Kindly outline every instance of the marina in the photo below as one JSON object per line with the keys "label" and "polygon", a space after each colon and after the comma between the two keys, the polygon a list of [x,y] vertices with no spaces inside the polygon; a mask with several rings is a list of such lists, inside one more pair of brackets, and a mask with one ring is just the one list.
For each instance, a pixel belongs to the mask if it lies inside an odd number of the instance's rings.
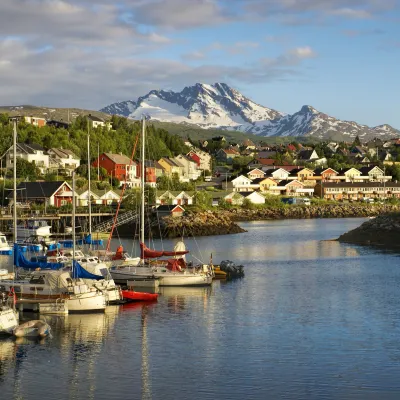
{"label": "marina", "polygon": [[[26,338],[0,340],[0,391],[6,398],[15,395],[15,387],[22,398],[39,399],[45,383],[46,390],[57,391],[59,399],[127,397],[134,399],[171,399],[197,397],[199,392],[204,399],[282,398],[295,399],[345,398],[349,399],[374,398],[395,398],[400,395],[398,355],[400,348],[394,338],[398,333],[397,325],[392,323],[400,318],[397,291],[400,275],[397,266],[397,254],[364,247],[349,245],[330,240],[361,224],[365,219],[302,220],[300,225],[290,221],[264,221],[241,224],[248,231],[242,235],[199,238],[197,246],[192,240],[186,246],[193,252],[200,245],[203,252],[245,265],[245,278],[230,281],[215,279],[210,287],[158,287],[158,302],[146,303],[139,302],[106,307],[105,313],[95,314],[40,315],[40,319],[49,324],[52,337],[34,340]],[[23,312],[21,322],[37,318],[35,313]],[[172,248],[176,240],[167,240],[164,245]],[[50,368],[54,379],[45,378]],[[215,379],[222,374],[230,379]],[[392,397],[385,397],[389,388]],[[122,241],[127,249],[130,242]],[[113,240],[113,248],[120,242]],[[182,367],[186,376],[182,381]]]}

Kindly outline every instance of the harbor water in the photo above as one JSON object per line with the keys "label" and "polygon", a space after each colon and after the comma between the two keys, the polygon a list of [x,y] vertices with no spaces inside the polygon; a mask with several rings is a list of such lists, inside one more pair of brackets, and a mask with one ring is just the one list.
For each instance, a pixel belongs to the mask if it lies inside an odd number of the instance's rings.
{"label": "harbor water", "polygon": [[[226,282],[216,280],[210,288],[162,288],[157,303],[146,305],[139,303],[108,307],[106,314],[92,314],[43,317],[52,328],[52,336],[39,341],[0,339],[0,399],[40,400],[44,398],[65,399],[160,399],[165,400],[188,399],[400,399],[400,267],[398,254],[365,247],[360,247],[329,240],[360,225],[365,219],[314,219],[252,222],[240,224],[249,232],[236,235],[199,238],[187,241],[188,247],[207,263],[212,255],[214,263],[227,259],[246,266],[244,279]],[[131,251],[133,241],[123,240],[125,249]],[[164,241],[163,248],[172,248],[174,241]],[[114,248],[120,243],[114,238]],[[24,318],[37,318],[24,314]]]}

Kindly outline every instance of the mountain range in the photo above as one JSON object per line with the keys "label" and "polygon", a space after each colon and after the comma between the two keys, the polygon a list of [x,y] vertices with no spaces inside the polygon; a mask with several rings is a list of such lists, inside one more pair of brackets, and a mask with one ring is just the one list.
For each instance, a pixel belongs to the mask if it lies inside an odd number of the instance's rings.
{"label": "mountain range", "polygon": [[386,124],[374,127],[370,127],[351,121],[343,121],[318,111],[311,106],[305,105],[297,112],[293,114],[285,114],[281,112],[258,104],[224,83],[216,83],[212,85],[198,83],[193,86],[186,87],[180,92],[153,90],[137,99],[114,103],[101,109],[104,113],[120,115],[133,119],[140,119],[143,114],[149,115],[154,120],[193,125],[205,129],[211,129],[234,130],[254,134],[265,137],[278,136],[307,136],[319,139],[350,140],[358,136],[364,141],[376,137],[387,138],[400,136],[400,131]]}

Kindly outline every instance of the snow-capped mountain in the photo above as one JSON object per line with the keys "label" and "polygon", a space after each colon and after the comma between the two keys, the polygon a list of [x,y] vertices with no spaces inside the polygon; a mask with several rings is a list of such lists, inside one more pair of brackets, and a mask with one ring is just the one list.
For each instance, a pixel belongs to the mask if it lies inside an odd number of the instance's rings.
{"label": "snow-capped mountain", "polygon": [[143,113],[150,115],[152,119],[167,122],[185,123],[194,124],[206,129],[213,128],[245,130],[255,128],[255,123],[274,119],[284,115],[279,112],[259,105],[244,96],[238,91],[223,83],[217,83],[213,85],[199,84],[192,86],[186,87],[180,92],[151,90],[148,94],[137,99],[113,104],[102,109],[102,112],[121,115],[134,119],[139,119]]}
{"label": "snow-capped mountain", "polygon": [[140,119],[143,114],[150,115],[151,119],[164,122],[185,123],[199,126],[204,129],[214,128],[252,133],[262,136],[310,136],[318,138],[333,138],[337,140],[358,137],[365,139],[376,137],[391,137],[400,135],[399,131],[386,124],[372,128],[349,121],[342,121],[320,112],[309,106],[303,106],[299,112],[289,115],[280,112],[257,104],[226,84],[218,83],[211,85],[197,83],[193,86],[186,87],[180,92],[153,90],[144,96],[131,100],[112,104],[100,110],[105,113],[121,115],[133,119]]}
{"label": "snow-capped mountain", "polygon": [[260,135],[265,136],[311,136],[319,138],[333,138],[340,139],[353,138],[357,136],[367,139],[380,136],[383,137],[400,136],[400,132],[387,124],[371,128],[365,125],[358,124],[352,121],[342,121],[318,111],[312,107],[304,105],[299,112],[289,115],[284,116],[280,118],[266,123]]}

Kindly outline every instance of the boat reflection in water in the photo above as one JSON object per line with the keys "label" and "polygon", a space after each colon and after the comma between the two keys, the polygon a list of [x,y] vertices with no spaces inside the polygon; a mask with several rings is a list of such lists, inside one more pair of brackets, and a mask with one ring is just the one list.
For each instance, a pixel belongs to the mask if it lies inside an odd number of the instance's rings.
{"label": "boat reflection in water", "polygon": [[178,312],[186,309],[187,305],[191,303],[197,303],[202,302],[204,310],[208,309],[207,308],[209,299],[212,292],[212,287],[160,287],[159,292],[160,296],[165,297],[167,301],[168,308],[170,312]]}
{"label": "boat reflection in water", "polygon": [[[106,308],[105,313],[89,314],[70,314],[63,316],[47,316],[43,318],[52,328],[52,332],[57,332],[57,336],[55,339],[60,341],[60,347],[63,358],[70,371],[68,378],[68,384],[69,398],[74,399],[82,398],[89,399],[95,399],[96,383],[96,366],[100,354],[104,346],[106,339],[112,337],[119,310],[119,306],[110,306]],[[85,379],[81,379],[84,375]]]}

